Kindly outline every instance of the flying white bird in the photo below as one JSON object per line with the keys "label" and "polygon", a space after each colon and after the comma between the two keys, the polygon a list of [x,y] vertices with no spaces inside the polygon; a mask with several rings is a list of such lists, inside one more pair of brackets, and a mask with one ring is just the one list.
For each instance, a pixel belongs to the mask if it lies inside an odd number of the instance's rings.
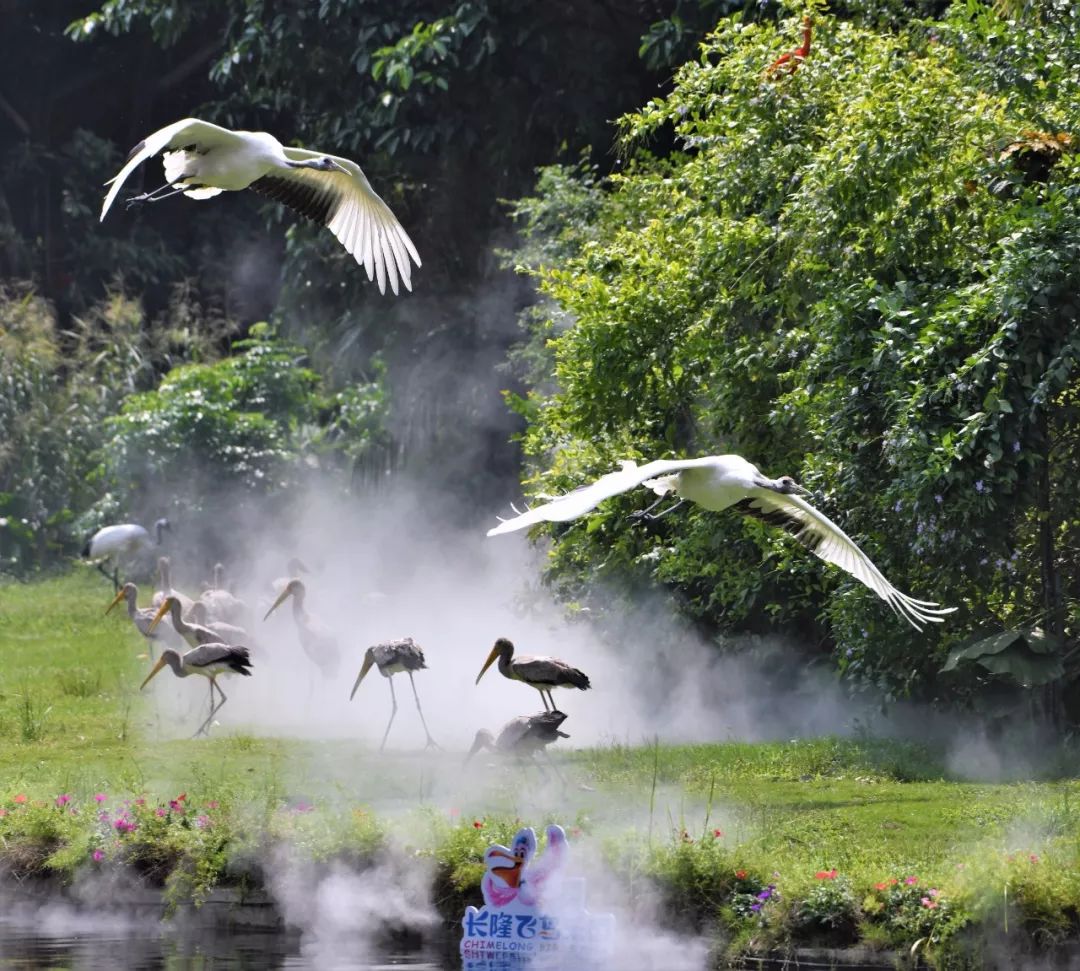
{"label": "flying white bird", "polygon": [[[134,557],[144,551],[152,548],[155,544],[147,530],[139,524],[127,523],[103,527],[93,534],[84,545],[80,555],[86,559],[96,560],[113,559],[114,569],[112,576],[106,572],[99,561],[96,565],[98,569],[113,582],[115,591],[120,591],[118,576],[120,557]],[[156,521],[154,525],[156,545],[161,546],[164,531],[172,531],[168,519],[163,518]]]}
{"label": "flying white bird", "polygon": [[788,476],[770,480],[749,462],[736,454],[677,460],[656,460],[641,466],[632,461],[621,462],[622,468],[566,495],[536,507],[487,531],[489,536],[521,529],[544,521],[563,522],[582,516],[603,500],[643,484],[662,497],[671,492],[715,512],[733,506],[742,513],[783,528],[818,557],[845,570],[881,597],[896,613],[921,631],[920,623],[940,622],[957,608],[941,608],[936,603],[917,600],[898,591],[841,528],[799,496],[809,494]]}
{"label": "flying white bird", "polygon": [[359,166],[351,160],[304,149],[283,146],[274,136],[264,132],[234,131],[189,117],[160,129],[134,147],[121,171],[109,183],[101,214],[103,220],[127,178],[144,161],[162,152],[166,183],[158,189],[132,198],[129,202],[157,201],[179,193],[195,199],[208,199],[224,191],[237,191],[249,188],[282,203],[302,215],[328,227],[365,270],[369,280],[377,279],[382,294],[388,277],[393,294],[398,294],[399,281],[411,291],[411,258],[419,268],[422,262],[410,238],[389,208],[375,192]]}

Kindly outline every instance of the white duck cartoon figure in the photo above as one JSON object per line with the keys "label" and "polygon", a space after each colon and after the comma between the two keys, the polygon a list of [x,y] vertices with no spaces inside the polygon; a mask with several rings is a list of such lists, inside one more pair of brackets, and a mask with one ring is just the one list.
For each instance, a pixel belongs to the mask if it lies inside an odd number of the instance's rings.
{"label": "white duck cartoon figure", "polygon": [[487,870],[480,883],[485,903],[492,908],[503,908],[516,899],[526,906],[539,906],[545,887],[551,884],[565,862],[567,843],[565,832],[560,826],[552,824],[546,828],[547,847],[540,861],[534,866],[530,865],[538,844],[533,828],[523,828],[516,833],[510,848],[494,844],[483,854]]}

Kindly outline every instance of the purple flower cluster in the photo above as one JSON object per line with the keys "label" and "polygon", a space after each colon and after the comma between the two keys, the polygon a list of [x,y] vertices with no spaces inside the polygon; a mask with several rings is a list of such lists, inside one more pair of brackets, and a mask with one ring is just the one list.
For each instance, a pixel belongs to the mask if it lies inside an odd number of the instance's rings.
{"label": "purple flower cluster", "polygon": [[756,902],[750,905],[750,910],[754,912],[759,912],[767,901],[774,897],[779,899],[780,895],[774,884],[769,884],[756,895]]}

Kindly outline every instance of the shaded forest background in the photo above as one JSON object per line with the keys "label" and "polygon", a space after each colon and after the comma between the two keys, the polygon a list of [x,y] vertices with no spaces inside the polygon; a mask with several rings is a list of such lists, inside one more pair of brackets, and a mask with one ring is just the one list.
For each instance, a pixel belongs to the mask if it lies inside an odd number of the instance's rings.
{"label": "shaded forest background", "polygon": [[[238,525],[288,504],[316,479],[359,497],[407,481],[435,517],[484,526],[524,486],[530,496],[566,490],[626,459],[738,451],[772,474],[794,474],[902,590],[961,608],[941,630],[910,631],[859,587],[761,526],[688,508],[644,528],[628,518],[641,496],[624,495],[582,522],[552,527],[546,579],[567,603],[606,615],[657,591],[722,650],[748,635],[782,632],[804,645],[806,663],[831,665],[854,690],[972,705],[995,717],[1033,716],[1061,730],[1079,719],[1080,552],[1073,495],[1080,459],[1076,389],[1078,253],[1076,105],[1080,103],[1080,18],[1071,3],[854,1],[843,4],[664,0],[611,3],[111,0],[105,4],[0,2],[0,482],[0,570],[23,577],[64,561],[96,525],[168,516],[194,523],[208,504],[229,504]],[[243,193],[115,211],[99,226],[101,187],[144,134],[189,114],[356,158],[413,237],[424,260],[410,296],[382,297],[329,234]],[[801,16],[814,17],[813,50],[796,71],[766,69],[798,41]],[[157,162],[142,167],[132,191],[159,184]],[[199,540],[211,557],[237,540],[214,534]]]}

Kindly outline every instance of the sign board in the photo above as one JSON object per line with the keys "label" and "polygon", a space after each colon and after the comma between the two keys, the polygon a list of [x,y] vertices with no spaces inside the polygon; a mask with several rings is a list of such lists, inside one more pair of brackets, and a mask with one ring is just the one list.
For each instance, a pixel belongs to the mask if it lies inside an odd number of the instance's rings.
{"label": "sign board", "polygon": [[568,843],[562,826],[547,826],[547,847],[537,862],[533,862],[538,842],[532,828],[519,829],[510,847],[494,844],[483,854],[487,869],[481,882],[484,904],[483,908],[468,907],[462,921],[463,935],[460,946],[464,971],[499,971],[528,964],[543,967],[545,957],[603,958],[613,947],[614,923],[613,915],[589,915],[584,908],[585,882],[580,878],[564,878],[562,872],[567,860]]}

